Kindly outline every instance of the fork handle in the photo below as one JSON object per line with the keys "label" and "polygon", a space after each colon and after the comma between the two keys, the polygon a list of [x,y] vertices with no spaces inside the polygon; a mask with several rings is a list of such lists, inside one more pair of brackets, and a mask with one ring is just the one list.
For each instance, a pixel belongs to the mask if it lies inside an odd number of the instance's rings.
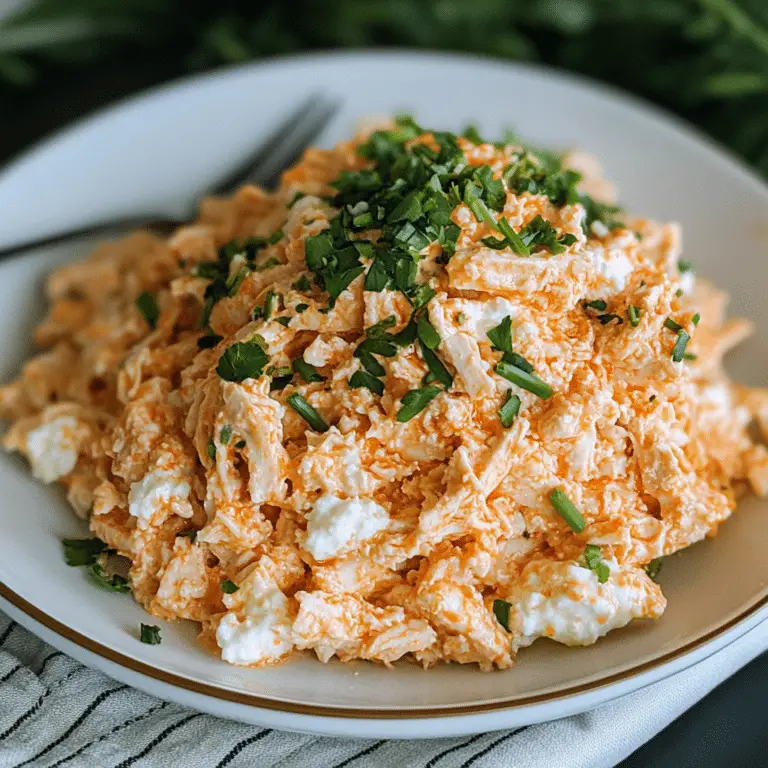
{"label": "fork handle", "polygon": [[0,249],[0,260],[21,255],[28,251],[47,246],[58,245],[87,236],[104,234],[115,230],[138,229],[150,229],[164,234],[168,234],[184,222],[176,219],[159,219],[150,215],[121,218],[62,231],[58,233],[41,238],[27,241]]}

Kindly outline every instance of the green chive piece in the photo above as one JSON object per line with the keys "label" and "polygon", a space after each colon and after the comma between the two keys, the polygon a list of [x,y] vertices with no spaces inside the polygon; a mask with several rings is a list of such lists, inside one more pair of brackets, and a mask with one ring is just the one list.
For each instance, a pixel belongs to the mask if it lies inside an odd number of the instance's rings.
{"label": "green chive piece", "polygon": [[151,645],[156,645],[161,643],[160,627],[153,625],[147,625],[142,623],[140,626],[140,642]]}
{"label": "green chive piece", "polygon": [[322,433],[328,431],[329,426],[322,417],[306,400],[303,396],[298,393],[293,393],[286,399],[290,406],[315,430]]}
{"label": "green chive piece", "polygon": [[228,579],[221,582],[221,586],[222,590],[225,594],[232,594],[238,591],[240,587],[231,580]]}
{"label": "green chive piece", "polygon": [[232,434],[231,426],[226,425],[221,428],[220,433],[220,442],[225,445],[228,444]]}
{"label": "green chive piece", "polygon": [[398,422],[404,423],[408,421],[426,408],[429,403],[439,394],[443,391],[440,387],[432,385],[409,391],[401,398],[402,406],[398,412],[396,417]]}
{"label": "green chive piece", "polygon": [[677,340],[672,351],[672,360],[677,363],[681,362],[684,358],[686,347],[690,339],[690,335],[681,329],[678,334]]}
{"label": "green chive piece", "polygon": [[631,305],[628,308],[628,315],[630,323],[633,327],[637,327],[640,322],[640,311],[638,307]]}
{"label": "green chive piece", "polygon": [[678,332],[683,330],[683,327],[671,318],[671,317],[667,317],[664,322],[664,327],[674,332]]}
{"label": "green chive piece", "polygon": [[510,631],[509,619],[512,606],[510,603],[502,599],[495,599],[493,602],[493,611],[496,618],[500,625],[508,632]]}
{"label": "green chive piece", "polygon": [[506,398],[504,403],[497,413],[504,428],[510,428],[519,412],[521,404],[521,399],[510,390],[506,392]]}
{"label": "green chive piece", "polygon": [[145,290],[140,294],[136,300],[136,307],[142,315],[149,326],[153,329],[155,328],[160,315],[160,311],[154,296]]}
{"label": "green chive piece", "polygon": [[701,315],[698,312],[694,314],[692,318],[692,322],[694,326],[698,326],[699,323],[701,319]]}
{"label": "green chive piece", "polygon": [[508,221],[502,216],[496,224],[497,229],[503,234],[513,251],[520,256],[530,256],[530,250],[520,237],[514,230]]}
{"label": "green chive piece", "polygon": [[584,308],[591,308],[602,312],[607,309],[607,304],[604,300],[600,299],[595,300],[587,301],[583,304]]}
{"label": "green chive piece", "polygon": [[553,392],[552,388],[541,379],[533,373],[529,373],[503,360],[501,360],[495,367],[495,371],[504,378],[522,388],[534,394],[543,399],[547,399],[552,396]]}
{"label": "green chive piece", "polygon": [[433,350],[439,346],[441,340],[439,335],[430,322],[426,314],[421,314],[417,322],[417,333],[420,340],[428,349]]}
{"label": "green chive piece", "polygon": [[210,459],[215,460],[216,456],[216,447],[213,439],[210,439],[207,445],[207,449],[206,450],[207,454]]}
{"label": "green chive piece", "polygon": [[351,388],[367,388],[380,396],[384,394],[384,384],[380,379],[368,372],[363,370],[358,370],[349,378],[349,384]]}
{"label": "green chive piece", "polygon": [[586,528],[586,521],[578,510],[568,498],[562,488],[557,487],[549,495],[549,500],[555,510],[575,533],[580,533]]}
{"label": "green chive piece", "polygon": [[315,367],[307,363],[301,358],[297,358],[292,363],[292,368],[294,372],[298,373],[305,382],[309,383],[325,381],[325,377],[318,373]]}

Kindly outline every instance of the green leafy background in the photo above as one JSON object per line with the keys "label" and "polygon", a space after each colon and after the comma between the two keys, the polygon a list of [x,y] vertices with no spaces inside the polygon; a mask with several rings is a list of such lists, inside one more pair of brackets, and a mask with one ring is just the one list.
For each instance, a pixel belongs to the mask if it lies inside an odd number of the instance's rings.
{"label": "green leafy background", "polygon": [[482,53],[509,59],[545,62],[611,82],[671,108],[730,146],[768,177],[768,0],[263,0],[245,4],[229,0],[196,4],[185,0],[34,0],[0,23],[0,106],[6,118],[0,156],[7,156],[36,136],[110,99],[184,73],[279,54],[316,49],[397,46]]}

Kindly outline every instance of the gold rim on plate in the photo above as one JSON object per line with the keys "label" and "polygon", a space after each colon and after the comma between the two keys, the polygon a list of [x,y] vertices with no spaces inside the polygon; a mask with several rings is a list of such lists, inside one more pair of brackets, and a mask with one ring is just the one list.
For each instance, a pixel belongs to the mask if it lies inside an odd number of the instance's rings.
{"label": "gold rim on plate", "polygon": [[551,702],[601,688],[630,678],[659,667],[681,657],[710,642],[755,614],[768,603],[768,594],[733,618],[714,629],[674,650],[620,672],[608,675],[595,680],[548,693],[525,696],[508,701],[450,707],[417,708],[405,710],[389,709],[359,709],[300,704],[280,701],[229,690],[161,670],[112,649],[72,629],[38,608],[0,581],[0,596],[27,616],[61,637],[106,660],[159,682],[224,701],[292,714],[351,719],[392,720],[447,717],[517,709],[530,705]]}

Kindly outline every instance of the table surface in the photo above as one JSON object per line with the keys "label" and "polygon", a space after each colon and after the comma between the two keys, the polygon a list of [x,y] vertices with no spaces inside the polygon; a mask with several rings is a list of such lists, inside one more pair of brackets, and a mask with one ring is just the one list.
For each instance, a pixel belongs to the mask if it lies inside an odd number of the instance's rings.
{"label": "table surface", "polygon": [[[714,768],[768,765],[763,745],[768,737],[768,719],[764,714],[768,691],[768,654],[764,654],[720,686],[653,739],[620,764],[617,768]],[[134,62],[130,68],[104,66],[97,72],[76,82],[63,81],[47,88],[43,99],[37,90],[2,95],[5,108],[2,112],[14,118],[5,121],[0,136],[0,166],[22,149],[61,126],[123,96],[178,75],[175,64],[170,61],[159,65],[156,60],[151,67],[142,67],[141,62]]]}

